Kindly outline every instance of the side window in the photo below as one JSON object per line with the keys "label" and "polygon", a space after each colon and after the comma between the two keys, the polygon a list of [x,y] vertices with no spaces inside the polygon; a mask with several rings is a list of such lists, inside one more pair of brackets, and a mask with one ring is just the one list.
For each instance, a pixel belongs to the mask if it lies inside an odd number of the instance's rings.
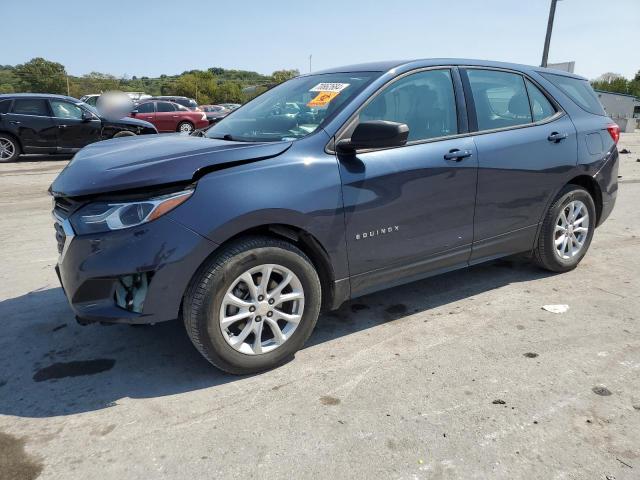
{"label": "side window", "polygon": [[531,108],[533,115],[533,119],[537,122],[548,118],[552,116],[556,113],[556,110],[543,93],[529,79],[525,79],[526,86],[531,104]]}
{"label": "side window", "polygon": [[157,111],[160,112],[171,112],[175,111],[174,105],[168,102],[157,102]]}
{"label": "side window", "polygon": [[11,107],[11,100],[2,100],[4,101],[0,101],[0,114],[3,113],[7,113],[9,110],[10,105]]}
{"label": "side window", "polygon": [[453,85],[449,69],[423,71],[407,76],[393,83],[387,87],[379,94],[360,112],[359,121],[385,120],[407,124],[409,128],[409,141],[422,140],[458,134],[456,106]]}
{"label": "side window", "polygon": [[75,119],[82,120],[82,110],[77,106],[65,101],[51,100],[50,102],[54,117],[66,119]]}
{"label": "side window", "polygon": [[138,105],[136,109],[140,113],[152,113],[154,112],[154,108],[153,103],[155,102],[149,102]]}
{"label": "side window", "polygon": [[467,73],[473,96],[479,130],[489,130],[503,128],[532,123],[531,111],[523,77],[518,74],[491,70],[469,69]]}
{"label": "side window", "polygon": [[15,99],[14,102],[12,113],[17,114],[27,115],[42,116],[50,116],[46,100],[42,99]]}

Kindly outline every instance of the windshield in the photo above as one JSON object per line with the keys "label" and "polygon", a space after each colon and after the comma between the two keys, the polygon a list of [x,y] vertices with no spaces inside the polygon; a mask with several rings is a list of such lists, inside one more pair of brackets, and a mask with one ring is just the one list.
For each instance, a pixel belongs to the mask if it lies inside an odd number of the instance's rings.
{"label": "windshield", "polygon": [[266,92],[225,118],[208,130],[206,136],[210,138],[222,138],[241,141],[270,141],[295,140],[306,136],[317,130],[326,118],[336,112],[376,77],[381,74],[378,72],[356,72],[352,73],[339,73],[321,74],[294,78]]}
{"label": "windshield", "polygon": [[83,106],[82,107],[87,110],[88,110],[97,116],[99,116],[99,113],[97,109],[91,105],[88,104],[84,102],[80,102],[75,105]]}

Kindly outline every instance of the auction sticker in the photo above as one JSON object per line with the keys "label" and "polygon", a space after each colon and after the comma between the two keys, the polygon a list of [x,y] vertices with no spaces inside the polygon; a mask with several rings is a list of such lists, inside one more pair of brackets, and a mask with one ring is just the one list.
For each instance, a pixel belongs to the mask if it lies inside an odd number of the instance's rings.
{"label": "auction sticker", "polygon": [[345,83],[320,83],[308,91],[313,92],[324,92],[322,93],[333,92],[338,93],[346,88],[351,84]]}
{"label": "auction sticker", "polygon": [[339,94],[339,92],[325,91],[320,91],[316,97],[315,97],[309,102],[307,104],[308,107],[318,107],[325,106]]}

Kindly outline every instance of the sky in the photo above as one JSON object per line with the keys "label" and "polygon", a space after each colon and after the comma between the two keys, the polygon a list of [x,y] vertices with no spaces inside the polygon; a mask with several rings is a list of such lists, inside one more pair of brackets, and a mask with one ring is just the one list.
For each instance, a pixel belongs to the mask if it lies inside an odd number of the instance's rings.
{"label": "sky", "polygon": [[[328,0],[307,2],[283,0],[190,1],[160,0],[147,1],[43,0],[0,0],[0,64],[19,64],[38,56],[62,63],[70,74],[80,75],[95,71],[121,76],[156,76],[212,67],[253,70],[267,75],[275,70],[296,68],[303,72],[309,72],[309,54],[313,70],[370,61],[438,57],[477,58],[538,65],[541,59],[550,0]],[[576,73],[593,79],[605,72],[616,72],[630,78],[640,69],[640,0],[560,0],[558,6],[548,62],[576,61]]]}

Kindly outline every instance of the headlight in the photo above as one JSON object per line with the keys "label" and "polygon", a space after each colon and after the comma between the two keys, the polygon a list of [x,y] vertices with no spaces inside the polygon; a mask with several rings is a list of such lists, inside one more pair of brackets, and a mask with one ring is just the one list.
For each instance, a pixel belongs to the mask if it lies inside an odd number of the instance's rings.
{"label": "headlight", "polygon": [[160,196],[145,200],[125,202],[97,202],[88,204],[73,215],[70,220],[75,231],[78,235],[103,232],[122,229],[137,226],[153,220],[167,213],[187,200],[193,193],[192,189]]}

